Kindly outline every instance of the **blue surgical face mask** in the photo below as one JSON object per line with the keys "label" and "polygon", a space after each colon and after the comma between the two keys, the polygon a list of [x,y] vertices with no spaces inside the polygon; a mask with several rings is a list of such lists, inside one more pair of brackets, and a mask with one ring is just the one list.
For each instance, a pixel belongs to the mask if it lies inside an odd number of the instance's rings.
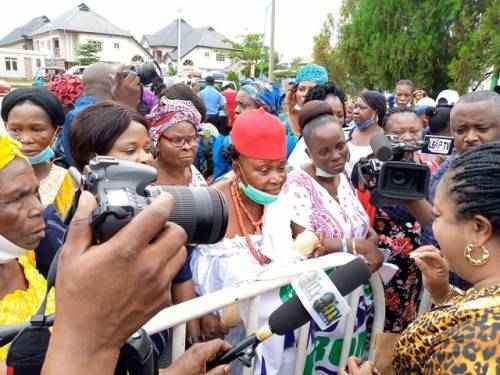
{"label": "blue surgical face mask", "polygon": [[242,192],[251,200],[255,203],[265,206],[274,202],[278,199],[278,195],[269,194],[256,188],[249,184],[245,184],[239,181],[239,187]]}
{"label": "blue surgical face mask", "polygon": [[355,122],[357,129],[361,131],[367,130],[368,128],[376,122],[375,117],[371,117],[371,118],[362,123],[359,123]]}
{"label": "blue surgical face mask", "polygon": [[46,162],[48,162],[53,158],[54,158],[55,154],[51,146],[49,146],[36,155],[28,158],[32,166],[33,165],[37,165],[42,164]]}

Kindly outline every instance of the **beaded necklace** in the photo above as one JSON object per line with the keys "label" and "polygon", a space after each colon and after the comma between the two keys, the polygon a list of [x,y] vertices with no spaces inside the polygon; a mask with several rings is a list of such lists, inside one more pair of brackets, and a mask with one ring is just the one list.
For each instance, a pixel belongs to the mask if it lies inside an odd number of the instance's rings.
{"label": "beaded necklace", "polygon": [[232,182],[230,187],[232,200],[235,208],[238,224],[240,230],[244,237],[250,252],[254,258],[258,261],[260,265],[268,264],[272,261],[259,251],[254,245],[243,223],[242,210],[245,215],[247,219],[252,225],[256,234],[260,234],[262,229],[262,216],[258,221],[254,220],[242,201],[239,188],[235,179],[235,181]]}

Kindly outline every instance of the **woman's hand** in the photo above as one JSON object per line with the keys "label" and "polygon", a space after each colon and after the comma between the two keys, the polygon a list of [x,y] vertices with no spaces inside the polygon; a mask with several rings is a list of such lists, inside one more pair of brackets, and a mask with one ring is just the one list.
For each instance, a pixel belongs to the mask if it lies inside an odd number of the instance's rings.
{"label": "woman's hand", "polygon": [[214,339],[219,338],[223,339],[225,334],[227,333],[222,324],[219,316],[215,314],[208,314],[200,317],[200,322],[201,334],[208,339]]}
{"label": "woman's hand", "polygon": [[350,357],[347,362],[347,370],[341,370],[338,375],[378,375],[380,374],[376,368],[375,368],[373,363],[369,361],[365,362],[360,366],[361,361],[355,357]]}
{"label": "woman's hand", "polygon": [[[352,240],[348,240],[348,247],[351,247],[351,251],[356,255],[357,254],[362,255],[366,259],[369,268],[372,273],[377,271],[381,267],[384,260],[383,254],[378,248],[377,243],[374,243],[373,239],[354,239]],[[353,240],[354,242],[355,250],[353,247]]]}
{"label": "woman's hand", "polygon": [[438,249],[432,246],[423,246],[412,252],[410,256],[415,262],[422,274],[424,288],[429,291],[434,302],[439,303],[443,303],[450,291],[449,278],[449,265]]}

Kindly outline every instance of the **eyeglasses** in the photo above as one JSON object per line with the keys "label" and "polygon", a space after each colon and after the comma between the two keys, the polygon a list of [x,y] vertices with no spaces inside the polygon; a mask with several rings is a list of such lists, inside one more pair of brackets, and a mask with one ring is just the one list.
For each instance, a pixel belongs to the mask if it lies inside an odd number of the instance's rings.
{"label": "eyeglasses", "polygon": [[196,146],[198,143],[199,138],[198,135],[190,137],[183,137],[185,138],[179,137],[170,137],[163,135],[162,137],[164,138],[171,143],[174,147],[179,148],[183,147],[185,143],[191,146]]}

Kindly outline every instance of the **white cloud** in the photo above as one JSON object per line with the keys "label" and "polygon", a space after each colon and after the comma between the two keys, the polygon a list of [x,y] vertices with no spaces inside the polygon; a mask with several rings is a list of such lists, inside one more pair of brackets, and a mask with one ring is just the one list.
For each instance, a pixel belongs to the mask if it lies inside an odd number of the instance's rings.
{"label": "white cloud", "polygon": [[[40,15],[45,15],[52,19],[83,1],[92,9],[120,27],[128,30],[138,38],[147,33],[154,33],[177,17],[177,9],[182,8],[182,16],[194,26],[211,26],[232,40],[248,32],[265,32],[269,36],[270,22],[270,0],[155,0],[126,2],[122,0],[56,0],[52,1],[24,0],[16,1],[2,1],[2,21],[0,25],[0,38],[15,28]],[[276,0],[277,5],[276,32],[275,46],[287,61],[297,56],[310,57],[312,50],[313,36],[318,33],[328,13],[332,13],[337,17],[342,0]]]}

